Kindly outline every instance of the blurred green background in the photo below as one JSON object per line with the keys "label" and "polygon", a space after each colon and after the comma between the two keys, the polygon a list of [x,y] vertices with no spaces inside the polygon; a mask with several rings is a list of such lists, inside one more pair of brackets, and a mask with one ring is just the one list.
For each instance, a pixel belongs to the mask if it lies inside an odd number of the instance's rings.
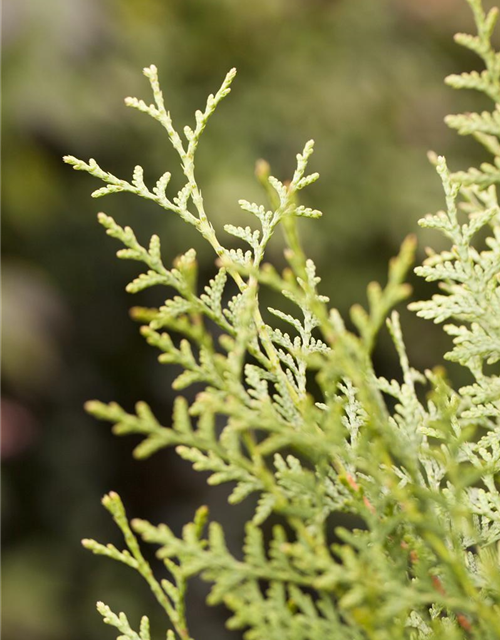
{"label": "blurred green background", "polygon": [[[483,107],[480,98],[447,89],[441,81],[446,74],[478,67],[475,59],[452,43],[453,32],[470,29],[471,18],[463,0],[21,0],[3,0],[3,354],[2,409],[3,546],[3,632],[8,640],[90,640],[113,636],[93,608],[97,599],[128,613],[133,624],[143,612],[153,617],[153,632],[163,634],[163,620],[145,585],[129,569],[89,555],[78,544],[84,535],[118,543],[115,528],[98,501],[110,488],[120,492],[130,513],[181,528],[199,504],[209,503],[213,517],[226,524],[230,546],[239,549],[242,526],[252,505],[227,509],[225,488],[207,490],[204,479],[169,451],[140,464],[131,460],[132,440],[114,440],[108,428],[83,414],[85,399],[116,400],[129,409],[139,398],[150,402],[161,422],[170,423],[173,371],[157,364],[155,353],[144,344],[126,311],[131,305],[161,303],[161,291],[130,298],[123,286],[139,272],[136,264],[116,261],[112,254],[118,247],[99,227],[94,216],[101,208],[122,223],[132,225],[141,240],[160,232],[166,262],[192,245],[199,251],[202,281],[214,273],[214,256],[193,232],[171,215],[128,194],[95,201],[88,196],[98,183],[62,164],[63,154],[97,158],[103,167],[128,179],[136,162],[142,164],[150,181],[178,164],[158,123],[122,105],[127,94],[150,99],[149,87],[140,70],[153,62],[158,66],[166,100],[179,127],[193,121],[193,114],[233,65],[240,70],[229,99],[221,105],[204,136],[198,157],[198,176],[215,227],[241,216],[236,199],[263,200],[252,173],[257,158],[269,160],[273,173],[284,180],[292,174],[295,155],[311,137],[317,141],[311,168],[320,172],[322,180],[308,190],[306,205],[324,210],[324,218],[302,224],[304,243],[323,277],[323,291],[345,315],[351,303],[365,301],[365,286],[372,279],[384,280],[387,263],[407,233],[417,232],[421,259],[426,243],[438,248],[440,239],[416,230],[420,216],[441,206],[440,184],[425,156],[429,148],[449,155],[452,168],[465,167],[479,158],[479,150],[447,130],[442,121],[447,113]],[[402,311],[406,337],[415,367],[428,367],[438,362],[447,345],[438,330]],[[189,601],[192,632],[200,640],[240,637],[223,630],[224,610],[205,608],[206,586],[194,583]],[[375,355],[380,372],[399,375],[386,337]],[[281,262],[280,241],[273,243],[269,259]],[[433,289],[416,282],[417,295],[429,295]]]}

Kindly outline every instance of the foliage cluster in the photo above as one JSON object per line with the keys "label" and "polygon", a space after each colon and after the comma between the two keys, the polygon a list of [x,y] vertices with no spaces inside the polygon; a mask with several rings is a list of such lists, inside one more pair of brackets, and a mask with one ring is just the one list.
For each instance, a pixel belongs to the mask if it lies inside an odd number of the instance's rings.
{"label": "foliage cluster", "polygon": [[[106,182],[92,196],[127,191],[153,201],[194,227],[216,251],[218,271],[208,283],[198,283],[194,249],[177,258],[171,270],[164,265],[157,235],[144,247],[129,227],[123,228],[103,213],[98,218],[109,234],[124,245],[117,256],[144,263],[148,269],[127,286],[132,293],[163,284],[176,292],[159,308],[133,308],[147,342],[160,351],[159,361],[182,368],[173,386],[180,391],[194,384],[201,388],[191,405],[182,394],[176,400],[171,427],[162,426],[145,403],[138,403],[134,414],[113,403],[88,402],[87,409],[97,417],[112,422],[115,434],[142,434],[136,457],[147,457],[162,447],[175,446],[178,454],[209,475],[209,484],[232,483],[231,504],[258,494],[254,518],[247,524],[242,558],[236,557],[227,548],[222,529],[202,506],[178,538],[167,525],[127,519],[120,497],[112,491],[102,501],[125,536],[126,550],[85,539],[86,548],[129,565],[143,576],[171,622],[167,639],[191,639],[185,609],[185,595],[189,579],[196,574],[212,584],[209,604],[223,603],[231,611],[230,628],[243,629],[248,640],[345,638],[354,640],[500,638],[500,495],[496,486],[500,469],[500,378],[494,371],[500,357],[500,222],[496,185],[500,180],[500,119],[497,111],[449,116],[446,122],[461,134],[474,136],[495,159],[465,172],[449,173],[444,157],[431,156],[445,189],[446,209],[423,219],[421,225],[439,230],[450,242],[450,249],[430,254],[417,273],[442,288],[432,299],[410,305],[420,316],[442,324],[454,343],[446,357],[469,369],[471,384],[454,390],[441,367],[419,373],[409,363],[395,306],[411,294],[403,278],[412,262],[415,240],[409,236],[390,265],[387,286],[368,285],[368,310],[355,305],[350,316],[356,332],[348,330],[339,314],[318,290],[319,281],[313,261],[306,258],[297,233],[297,217],[316,218],[322,214],[299,203],[299,193],[319,178],[307,170],[314,143],[306,143],[290,181],[284,183],[271,175],[267,164],[259,161],[256,173],[265,190],[269,205],[239,200],[240,207],[253,217],[247,227],[228,225],[223,229],[243,246],[224,246],[209,218],[195,173],[195,155],[203,130],[221,100],[228,95],[236,71],[230,71],[219,90],[195,116],[195,125],[178,132],[164,103],[155,66],[143,70],[153,90],[154,104],[127,97],[126,104],[151,116],[163,126],[179,158],[186,183],[175,196],[166,195],[171,173],[164,173],[151,190],[146,184],[142,168],[137,165],[129,182],[104,171],[93,159],[86,163],[68,155],[65,162]],[[459,34],[456,40],[482,57],[486,70],[448,77],[451,87],[477,89],[500,103],[500,56],[490,45],[498,10],[484,11],[480,0],[468,0],[479,32],[474,36]],[[401,380],[388,380],[376,374],[371,356],[379,330],[386,324],[401,363]],[[135,632],[124,614],[117,615],[101,603],[97,606],[105,622],[119,629],[122,639],[150,640],[147,617]],[[281,272],[264,262],[265,248],[278,226],[285,232],[287,268]],[[138,539],[157,545],[169,577],[158,581],[142,553]],[[287,310],[260,308],[259,291],[269,287]],[[357,529],[336,528],[334,541],[330,524],[340,512],[358,517]],[[262,527],[271,514],[280,520],[266,541]]]}

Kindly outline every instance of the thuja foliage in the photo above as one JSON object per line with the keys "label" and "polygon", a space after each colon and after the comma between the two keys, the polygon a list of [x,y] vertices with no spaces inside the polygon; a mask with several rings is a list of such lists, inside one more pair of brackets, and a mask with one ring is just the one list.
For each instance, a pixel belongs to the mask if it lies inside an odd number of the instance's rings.
{"label": "thuja foliage", "polygon": [[[180,391],[194,384],[200,389],[191,405],[183,394],[176,398],[171,425],[163,427],[146,404],[139,402],[132,413],[114,403],[89,402],[86,409],[95,416],[113,423],[116,435],[139,434],[144,437],[134,453],[140,459],[171,446],[198,471],[209,472],[208,484],[231,483],[230,504],[258,495],[254,516],[247,526],[241,555],[229,552],[221,526],[201,506],[178,538],[167,525],[128,519],[119,495],[108,493],[102,501],[124,536],[125,549],[84,539],[85,548],[123,563],[141,574],[169,619],[168,640],[191,638],[184,600],[190,577],[199,576],[212,585],[208,604],[222,603],[231,611],[228,627],[243,630],[247,640],[349,640],[500,639],[500,377],[495,365],[500,359],[500,213],[495,186],[500,182],[500,57],[490,43],[498,10],[484,11],[480,0],[468,0],[477,26],[477,35],[456,35],[457,42],[478,54],[486,69],[446,78],[451,87],[480,90],[496,103],[492,111],[448,116],[447,125],[478,140],[494,158],[479,167],[451,174],[443,157],[430,156],[443,183],[446,208],[420,222],[444,235],[449,247],[440,253],[430,252],[417,274],[440,285],[440,293],[409,306],[420,316],[442,325],[454,344],[446,358],[467,368],[471,383],[454,390],[441,367],[421,372],[409,364],[396,305],[411,295],[404,277],[412,262],[415,240],[410,236],[390,264],[387,286],[368,285],[368,308],[352,307],[352,332],[321,292],[313,261],[305,257],[297,231],[297,218],[317,218],[321,213],[299,203],[299,193],[319,178],[307,170],[314,142],[307,142],[288,183],[271,176],[267,163],[258,162],[256,174],[266,190],[267,203],[238,201],[250,221],[246,228],[227,224],[223,231],[239,240],[241,248],[227,248],[222,234],[211,223],[195,173],[195,157],[201,135],[219,103],[228,95],[236,71],[230,70],[217,94],[209,96],[205,109],[195,113],[195,125],[178,132],[165,105],[154,65],[143,70],[151,85],[154,103],[128,97],[125,103],[158,121],[178,155],[186,185],[175,195],[169,191],[170,172],[164,173],[152,189],[145,183],[142,168],[137,166],[130,181],[113,176],[92,160],[87,163],[68,155],[65,162],[105,182],[93,197],[126,191],[150,200],[195,228],[216,252],[218,269],[209,282],[198,282],[195,250],[190,249],[169,268],[164,264],[157,235],[144,247],[129,227],[123,228],[104,213],[98,216],[107,233],[123,245],[117,256],[143,263],[147,267],[126,289],[133,294],[157,285],[174,292],[160,308],[133,308],[147,342],[158,350],[160,362],[181,368],[173,387]],[[402,367],[399,379],[389,380],[377,375],[371,357],[378,333],[386,324]],[[98,603],[104,621],[129,640],[150,640],[149,622],[145,616],[136,632],[125,615]],[[266,246],[279,226],[284,234],[288,266],[281,272],[264,261]],[[141,550],[141,542],[156,545],[168,577],[157,579]],[[332,526],[338,513],[354,515],[360,526],[351,530]],[[274,291],[275,308],[264,309],[258,300],[263,287]],[[272,513],[275,524],[269,540],[261,528]],[[283,296],[289,311],[279,310]]]}

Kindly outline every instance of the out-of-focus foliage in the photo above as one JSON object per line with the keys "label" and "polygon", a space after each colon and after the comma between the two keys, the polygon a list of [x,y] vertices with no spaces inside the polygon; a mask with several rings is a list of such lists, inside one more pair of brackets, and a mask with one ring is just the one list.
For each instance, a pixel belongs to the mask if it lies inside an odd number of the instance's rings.
{"label": "out-of-focus foliage", "polygon": [[[258,199],[252,168],[255,158],[266,157],[280,178],[291,174],[290,158],[309,136],[317,139],[315,167],[323,176],[311,196],[311,205],[327,212],[312,233],[306,224],[302,230],[305,243],[314,254],[333,303],[342,310],[363,297],[366,281],[381,278],[388,258],[424,211],[437,207],[440,187],[424,157],[429,146],[448,152],[451,141],[441,119],[452,110],[449,93],[440,84],[443,75],[472,66],[471,59],[449,44],[450,33],[465,29],[467,17],[458,0],[260,0],[250,3],[221,0],[5,0],[3,8],[3,263],[4,326],[3,415],[4,630],[11,638],[101,638],[100,622],[87,614],[97,588],[112,589],[131,615],[144,609],[137,588],[103,566],[91,565],[77,544],[81,533],[92,521],[97,537],[108,527],[95,502],[115,477],[115,488],[127,493],[133,511],[151,519],[182,523],[205,493],[204,484],[167,454],[147,468],[127,463],[127,445],[116,453],[107,432],[83,416],[82,403],[90,396],[114,398],[128,408],[137,396],[151,402],[163,416],[170,416],[170,379],[154,380],[134,324],[123,321],[122,310],[129,301],[122,289],[128,274],[109,268],[108,245],[91,219],[85,181],[62,166],[61,157],[69,149],[78,156],[96,156],[114,173],[127,176],[139,159],[150,177],[174,159],[154,125],[115,105],[125,93],[141,94],[145,86],[136,71],[154,60],[160,67],[175,118],[184,123],[230,66],[239,68],[238,90],[213,121],[198,160],[199,176],[216,225],[238,216],[237,198]],[[175,256],[192,238],[177,220],[123,194],[107,208],[124,225],[132,220],[141,240],[154,228],[163,235],[165,255]],[[415,364],[429,364],[421,354],[437,346],[427,328],[414,350]],[[224,492],[210,498],[213,517],[225,521]],[[195,621],[208,637],[218,614]],[[462,144],[459,153],[471,159],[457,164],[473,164],[478,154]],[[481,110],[481,102],[464,97],[465,109]],[[198,253],[202,273],[212,256],[202,251]],[[381,368],[390,371],[394,363],[377,354]],[[272,257],[281,261],[280,242],[271,245]],[[242,534],[235,526],[228,537],[238,544]]]}

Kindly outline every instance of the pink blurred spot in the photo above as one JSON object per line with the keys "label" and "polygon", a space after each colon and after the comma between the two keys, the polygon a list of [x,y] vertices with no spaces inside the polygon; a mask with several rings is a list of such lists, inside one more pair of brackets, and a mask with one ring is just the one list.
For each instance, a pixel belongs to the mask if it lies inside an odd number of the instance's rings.
{"label": "pink blurred spot", "polygon": [[1,403],[1,421],[0,444],[0,451],[2,460],[6,460],[17,456],[30,447],[37,437],[39,429],[36,421],[32,414],[22,405],[10,399],[2,398]]}

